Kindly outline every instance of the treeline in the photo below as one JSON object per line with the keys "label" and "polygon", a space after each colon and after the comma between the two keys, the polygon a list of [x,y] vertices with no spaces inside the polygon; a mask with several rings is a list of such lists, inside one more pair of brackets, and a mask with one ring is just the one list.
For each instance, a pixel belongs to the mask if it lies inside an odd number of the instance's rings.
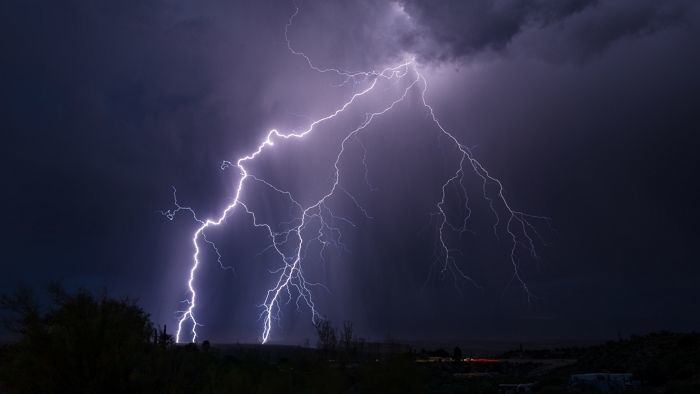
{"label": "treeline", "polygon": [[632,372],[648,385],[653,386],[665,385],[671,382],[689,381],[694,379],[695,383],[693,393],[700,389],[700,333],[675,333],[663,331],[641,336],[635,336],[583,349],[578,357],[579,361],[575,367],[581,370],[589,370],[593,369]]}
{"label": "treeline", "polygon": [[156,328],[145,312],[131,300],[96,296],[86,291],[70,294],[57,286],[50,288],[51,305],[44,309],[39,308],[29,291],[0,298],[0,306],[8,317],[4,323],[16,336],[16,342],[0,347],[0,393],[231,393],[277,393],[391,392],[400,393],[422,392],[422,376],[409,356],[396,355],[381,362],[357,362],[357,355],[365,342],[354,337],[352,323],[346,322],[338,332],[327,321],[320,321],[317,327],[319,338],[319,352],[298,352],[294,359],[283,358],[272,362],[266,359],[263,348],[258,352],[239,354],[221,353],[206,342],[200,345],[175,345],[166,328]]}
{"label": "treeline", "polygon": [[574,364],[552,371],[548,377],[553,381],[565,382],[570,374],[596,372],[631,373],[648,388],[663,388],[671,392],[686,393],[700,393],[700,332],[678,333],[660,331],[641,336],[634,336],[606,342],[600,345],[581,347],[567,347],[548,349],[516,350],[505,353],[502,358],[516,358],[521,357],[539,359],[557,358],[562,359],[577,359]]}

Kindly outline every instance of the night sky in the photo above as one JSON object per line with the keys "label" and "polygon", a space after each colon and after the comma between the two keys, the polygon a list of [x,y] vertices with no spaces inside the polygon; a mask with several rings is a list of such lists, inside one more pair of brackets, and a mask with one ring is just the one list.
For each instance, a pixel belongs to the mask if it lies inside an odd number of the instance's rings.
{"label": "night sky", "polygon": [[[508,239],[492,230],[494,220],[473,176],[466,181],[473,213],[468,232],[452,241],[461,252],[456,264],[481,286],[435,272],[436,231],[435,204],[458,159],[421,106],[418,88],[389,113],[378,117],[341,160],[342,184],[370,214],[368,220],[346,196],[333,199],[332,210],[357,225],[339,224],[347,248],[329,248],[324,263],[313,255],[303,263],[307,280],[325,284],[312,288],[318,312],[335,322],[352,319],[359,335],[374,339],[604,339],[656,330],[700,330],[700,262],[698,256],[700,112],[700,7],[695,0],[435,1],[304,1],[287,33],[293,45],[320,66],[356,70],[381,69],[413,55],[429,86],[426,96],[444,127],[452,132],[502,184],[515,209],[552,218],[550,224],[539,222],[538,260],[518,251],[521,273],[534,297],[530,300],[512,277]],[[173,209],[173,186],[180,204],[194,208],[199,218],[215,218],[232,199],[238,173],[220,166],[254,150],[270,129],[297,130],[334,111],[367,82],[347,83],[332,73],[317,73],[288,49],[283,28],[296,8],[291,1],[149,0],[139,2],[10,0],[0,4],[0,67],[2,254],[1,293],[11,293],[20,285],[40,291],[55,280],[72,290],[81,287],[137,299],[156,323],[175,327],[185,298],[196,222],[184,212],[170,221],[159,211]],[[238,210],[207,236],[216,243],[229,270],[221,270],[211,249],[203,247],[202,263],[196,278],[200,338],[220,342],[257,341],[262,328],[260,305],[280,263],[266,248],[265,232],[253,227],[249,216]],[[328,188],[339,136],[355,128],[362,115],[393,99],[399,85],[386,85],[341,117],[323,125],[312,139],[276,145],[250,169],[307,204]],[[295,294],[273,327],[270,341],[295,344],[314,335],[308,308],[295,309]],[[269,221],[281,221],[290,211],[273,192],[251,187],[243,197]],[[449,209],[458,219],[462,206],[451,188]]]}

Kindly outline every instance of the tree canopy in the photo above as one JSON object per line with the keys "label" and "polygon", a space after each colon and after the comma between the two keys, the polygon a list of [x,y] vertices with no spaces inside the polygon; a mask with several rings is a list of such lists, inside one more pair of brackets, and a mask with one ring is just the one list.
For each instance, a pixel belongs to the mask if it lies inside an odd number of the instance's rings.
{"label": "tree canopy", "polygon": [[126,391],[141,384],[141,376],[148,367],[148,355],[152,353],[154,328],[147,314],[137,305],[128,299],[118,300],[105,296],[97,297],[86,291],[69,294],[59,287],[55,286],[50,289],[51,304],[46,311],[42,312],[29,292],[23,291],[11,296],[4,296],[0,301],[1,306],[15,315],[7,321],[10,329],[19,335],[19,341],[5,349],[2,376],[3,382],[23,392],[49,392],[62,391],[71,392]]}

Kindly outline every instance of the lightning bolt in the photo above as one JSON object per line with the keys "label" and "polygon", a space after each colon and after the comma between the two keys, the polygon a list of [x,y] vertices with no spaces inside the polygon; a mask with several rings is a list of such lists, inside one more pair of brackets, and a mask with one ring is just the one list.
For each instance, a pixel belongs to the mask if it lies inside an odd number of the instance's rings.
{"label": "lightning bolt", "polygon": [[[389,112],[413,91],[419,95],[423,107],[439,132],[452,144],[459,157],[451,176],[443,183],[441,198],[436,204],[438,256],[433,265],[442,276],[448,272],[477,286],[479,285],[459,267],[455,254],[459,252],[448,240],[449,232],[466,233],[471,211],[464,181],[466,171],[472,171],[482,182],[483,198],[487,201],[495,219],[493,230],[497,237],[500,227],[510,240],[510,263],[514,269],[511,281],[517,282],[531,300],[532,295],[522,274],[517,257],[518,248],[523,247],[536,259],[535,239],[540,238],[533,221],[549,221],[547,217],[532,215],[513,209],[507,198],[501,181],[490,173],[474,156],[472,152],[441,124],[433,108],[426,100],[428,85],[426,78],[421,74],[416,60],[412,58],[378,71],[351,72],[335,68],[319,68],[305,53],[297,50],[292,45],[287,33],[300,9],[296,6],[285,27],[284,34],[288,50],[292,54],[303,59],[312,71],[338,76],[343,84],[367,85],[352,94],[344,104],[329,114],[310,123],[306,130],[285,132],[270,130],[262,141],[252,152],[233,161],[222,161],[221,169],[235,168],[239,173],[233,199],[216,218],[200,219],[192,208],[180,205],[173,187],[174,208],[161,213],[171,221],[181,212],[189,213],[199,225],[192,235],[193,254],[187,282],[188,298],[182,302],[187,306],[180,314],[175,340],[179,343],[185,340],[196,342],[199,323],[195,316],[197,305],[197,292],[194,284],[200,263],[201,246],[207,245],[213,249],[222,268],[227,269],[215,244],[207,238],[206,233],[210,228],[218,226],[237,208],[250,216],[253,227],[265,231],[271,243],[263,252],[272,251],[278,256],[281,263],[280,267],[270,273],[278,276],[272,288],[268,289],[260,308],[263,327],[260,339],[263,344],[270,338],[273,322],[279,319],[283,302],[295,301],[297,308],[303,303],[308,307],[314,324],[322,317],[313,300],[311,288],[323,284],[306,281],[303,268],[310,243],[320,244],[319,258],[323,263],[326,248],[330,246],[346,249],[338,223],[356,226],[350,219],[336,215],[330,208],[328,202],[333,197],[346,197],[366,218],[372,218],[354,196],[341,185],[340,163],[350,142],[358,142],[363,150],[362,164],[368,186],[374,190],[367,177],[366,148],[358,137],[376,118]],[[369,95],[381,81],[405,83],[401,94],[387,105],[367,114],[358,126],[348,132],[342,140],[335,160],[331,186],[323,196],[306,206],[299,202],[292,194],[253,174],[246,166],[276,144],[292,139],[304,139],[314,133],[319,125],[339,116],[364,96]],[[296,213],[292,220],[275,226],[260,220],[242,197],[242,193],[248,184],[258,184],[284,197]],[[463,201],[464,214],[456,225],[446,210],[447,192],[451,186],[456,186]],[[291,252],[284,249],[289,245],[293,246]],[[186,325],[191,325],[190,332],[186,333]]]}

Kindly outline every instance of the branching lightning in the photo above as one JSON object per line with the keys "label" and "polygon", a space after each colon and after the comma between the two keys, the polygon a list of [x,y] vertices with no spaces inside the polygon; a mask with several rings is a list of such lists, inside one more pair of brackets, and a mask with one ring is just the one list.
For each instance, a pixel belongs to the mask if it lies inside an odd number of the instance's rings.
{"label": "branching lightning", "polygon": [[[357,136],[377,118],[389,112],[412,92],[417,93],[428,116],[438,130],[453,146],[459,157],[452,174],[442,185],[441,198],[436,204],[438,250],[435,267],[442,276],[448,272],[477,286],[476,282],[459,267],[456,257],[457,250],[448,240],[448,232],[465,233],[471,212],[464,180],[466,171],[472,171],[482,182],[483,198],[487,201],[495,219],[493,227],[496,237],[500,227],[510,239],[510,262],[513,268],[513,280],[519,284],[530,299],[531,294],[521,272],[517,257],[517,248],[522,247],[536,259],[535,238],[540,237],[532,221],[549,219],[515,210],[507,199],[501,181],[489,173],[468,147],[464,145],[440,123],[432,106],[425,100],[429,84],[413,58],[379,71],[350,72],[335,68],[323,68],[316,66],[306,54],[293,48],[287,32],[299,11],[297,7],[285,27],[285,38],[289,52],[303,59],[311,70],[321,73],[330,73],[339,76],[343,84],[352,83],[367,86],[352,94],[343,105],[326,116],[311,122],[307,128],[301,131],[282,132],[275,129],[269,131],[260,144],[250,153],[233,161],[222,161],[221,169],[235,168],[240,176],[235,186],[233,200],[213,219],[200,219],[192,208],[179,205],[175,189],[173,189],[174,208],[161,213],[172,221],[178,213],[188,212],[199,225],[192,235],[193,254],[187,282],[188,296],[184,302],[186,309],[180,312],[175,342],[191,341],[196,343],[199,323],[194,313],[198,306],[195,279],[200,263],[201,247],[208,246],[214,251],[222,268],[233,269],[223,264],[221,255],[215,244],[207,238],[206,231],[220,225],[236,208],[250,216],[253,227],[265,231],[271,242],[265,251],[273,251],[282,263],[278,269],[270,272],[278,277],[273,287],[267,290],[261,308],[262,332],[260,338],[263,344],[270,339],[273,321],[279,320],[282,302],[294,300],[298,308],[303,303],[310,309],[312,322],[316,323],[321,316],[314,302],[311,289],[322,284],[309,282],[304,278],[303,264],[307,257],[309,245],[313,243],[320,245],[319,259],[324,263],[324,254],[328,246],[346,249],[338,223],[356,226],[350,219],[336,215],[327,204],[331,198],[345,198],[367,218],[372,218],[354,196],[341,185],[341,161],[348,145],[354,142],[359,143],[364,153],[361,161],[368,186],[373,189],[367,176],[366,148]],[[406,83],[401,95],[383,107],[367,114],[357,127],[348,131],[340,144],[338,153],[335,159],[331,186],[324,195],[305,207],[291,193],[252,173],[246,165],[256,160],[264,151],[285,140],[310,138],[319,125],[338,116],[352,106],[356,101],[372,92],[380,80]],[[284,197],[296,213],[291,221],[282,223],[282,229],[260,220],[241,196],[246,186],[254,183],[259,184]],[[456,186],[464,202],[464,215],[456,220],[446,212],[447,190]],[[186,333],[188,324],[192,328]],[[293,245],[290,252],[287,245]]]}

